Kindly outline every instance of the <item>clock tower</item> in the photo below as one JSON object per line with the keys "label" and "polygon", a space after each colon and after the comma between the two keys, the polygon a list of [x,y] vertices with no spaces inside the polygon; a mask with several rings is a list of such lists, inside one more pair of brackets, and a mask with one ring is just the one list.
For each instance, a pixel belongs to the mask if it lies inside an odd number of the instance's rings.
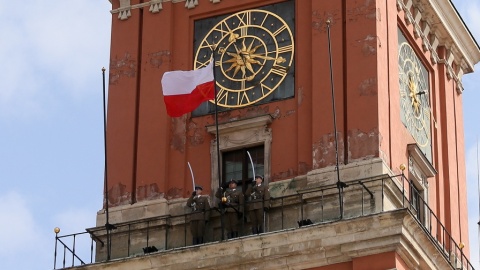
{"label": "clock tower", "polygon": [[[296,0],[112,0],[112,28],[107,127],[107,190],[103,209],[97,213],[97,227],[89,230],[96,240],[96,261],[118,258],[147,254],[156,249],[166,253],[150,254],[148,265],[171,263],[172,269],[190,269],[192,260],[205,260],[205,269],[241,266],[245,268],[279,269],[278,259],[294,269],[442,269],[469,265],[465,159],[462,110],[462,75],[473,72],[473,66],[480,61],[480,48],[449,0],[339,1]],[[212,60],[214,64],[216,100],[206,101],[189,114],[173,118],[166,114],[160,81],[165,71],[192,70],[207,66]],[[244,193],[256,176],[260,174],[271,195],[263,217],[266,234],[252,235],[248,216],[249,198],[238,213],[239,239],[225,241],[223,204],[213,195],[233,179]],[[204,245],[197,249],[170,250],[194,245],[187,230],[192,210],[185,206],[196,185],[200,185],[211,206],[210,222],[205,227]],[[122,263],[141,264],[145,258],[140,257]],[[104,224],[114,224],[116,229],[105,230]]]}

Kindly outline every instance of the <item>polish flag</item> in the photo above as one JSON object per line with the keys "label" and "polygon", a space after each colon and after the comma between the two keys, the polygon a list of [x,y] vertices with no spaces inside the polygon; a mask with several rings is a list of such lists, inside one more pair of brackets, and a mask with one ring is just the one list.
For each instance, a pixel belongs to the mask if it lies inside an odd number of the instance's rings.
{"label": "polish flag", "polygon": [[196,109],[202,102],[214,99],[215,95],[213,67],[213,61],[212,61],[205,67],[200,69],[188,71],[175,71],[165,72],[161,80],[165,104],[166,106],[167,114],[172,117],[179,117]]}

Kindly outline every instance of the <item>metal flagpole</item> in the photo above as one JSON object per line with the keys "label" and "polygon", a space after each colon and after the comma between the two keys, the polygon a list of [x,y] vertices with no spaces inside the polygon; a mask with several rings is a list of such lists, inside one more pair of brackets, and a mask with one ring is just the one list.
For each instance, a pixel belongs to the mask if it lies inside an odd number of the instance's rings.
{"label": "metal flagpole", "polygon": [[115,226],[109,223],[109,207],[108,186],[107,153],[107,149],[106,126],[106,101],[105,78],[105,70],[104,66],[102,69],[103,85],[103,105],[104,127],[104,169],[105,167],[104,176],[104,183],[105,201],[105,205],[106,223],[105,224],[107,240],[107,262],[111,257],[111,230],[116,228]]}
{"label": "metal flagpole", "polygon": [[[477,224],[479,225],[478,232],[478,239],[480,243],[480,170],[479,157],[479,153],[478,136],[477,138],[477,185],[478,189],[479,209],[479,220]],[[479,251],[479,256],[480,254],[480,249]]]}
{"label": "metal flagpole", "polygon": [[340,218],[343,219],[344,211],[343,206],[343,188],[348,186],[340,180],[339,166],[338,147],[337,129],[336,118],[335,98],[334,93],[333,67],[332,60],[331,42],[330,33],[330,28],[331,22],[329,18],[326,22],[327,26],[328,41],[329,57],[330,70],[331,90],[332,99],[333,119],[334,124],[335,142],[336,166],[337,178],[337,182],[336,184],[338,189],[339,195],[340,214]]}
{"label": "metal flagpole", "polygon": [[[214,92],[215,92],[215,118],[216,138],[216,142],[217,164],[217,174],[219,186],[220,189],[222,186],[221,180],[220,157],[220,153],[219,144],[220,142],[218,124],[218,102],[217,91],[216,82],[215,63],[213,66]],[[221,240],[224,240],[224,218],[223,205],[221,202],[220,206],[221,218]],[[215,61],[215,54],[218,45],[214,45],[212,52],[212,54],[211,61]]]}

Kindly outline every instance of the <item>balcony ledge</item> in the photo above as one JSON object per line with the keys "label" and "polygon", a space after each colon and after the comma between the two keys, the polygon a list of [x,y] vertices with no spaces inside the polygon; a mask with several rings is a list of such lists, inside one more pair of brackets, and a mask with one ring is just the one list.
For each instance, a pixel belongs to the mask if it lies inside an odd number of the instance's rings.
{"label": "balcony ledge", "polygon": [[317,224],[297,228],[262,234],[258,236],[248,236],[226,241],[215,242],[193,247],[186,247],[114,260],[75,267],[75,269],[101,270],[118,269],[192,269],[192,263],[198,264],[196,269],[228,269],[233,267],[237,269],[277,269],[281,266],[285,269],[303,269],[351,261],[355,258],[395,251],[410,269],[450,269],[451,267],[438,248],[432,241],[411,213],[405,208],[356,218]]}

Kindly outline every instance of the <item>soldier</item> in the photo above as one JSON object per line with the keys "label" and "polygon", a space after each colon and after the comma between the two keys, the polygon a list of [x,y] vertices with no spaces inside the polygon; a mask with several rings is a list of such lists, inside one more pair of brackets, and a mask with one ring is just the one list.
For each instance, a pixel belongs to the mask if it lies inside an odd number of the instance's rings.
{"label": "soldier", "polygon": [[192,208],[191,216],[190,221],[190,228],[193,239],[193,245],[200,244],[204,242],[205,227],[206,223],[208,223],[210,215],[210,207],[209,200],[208,196],[202,196],[203,187],[199,186],[195,186],[195,190],[190,197],[187,202],[187,206]]}
{"label": "soldier", "polygon": [[249,216],[252,223],[252,234],[258,234],[264,232],[264,211],[268,211],[270,206],[270,195],[269,190],[267,186],[263,184],[263,177],[258,174],[255,178],[255,182],[253,186],[249,186],[245,194],[249,200],[249,205],[248,203],[249,211]]}
{"label": "soldier", "polygon": [[227,232],[227,238],[229,239],[234,238],[239,236],[239,221],[243,216],[244,196],[241,189],[237,189],[237,182],[233,179],[228,182],[228,188],[220,187],[216,192],[215,196],[221,200],[221,203],[225,210],[225,225]]}

